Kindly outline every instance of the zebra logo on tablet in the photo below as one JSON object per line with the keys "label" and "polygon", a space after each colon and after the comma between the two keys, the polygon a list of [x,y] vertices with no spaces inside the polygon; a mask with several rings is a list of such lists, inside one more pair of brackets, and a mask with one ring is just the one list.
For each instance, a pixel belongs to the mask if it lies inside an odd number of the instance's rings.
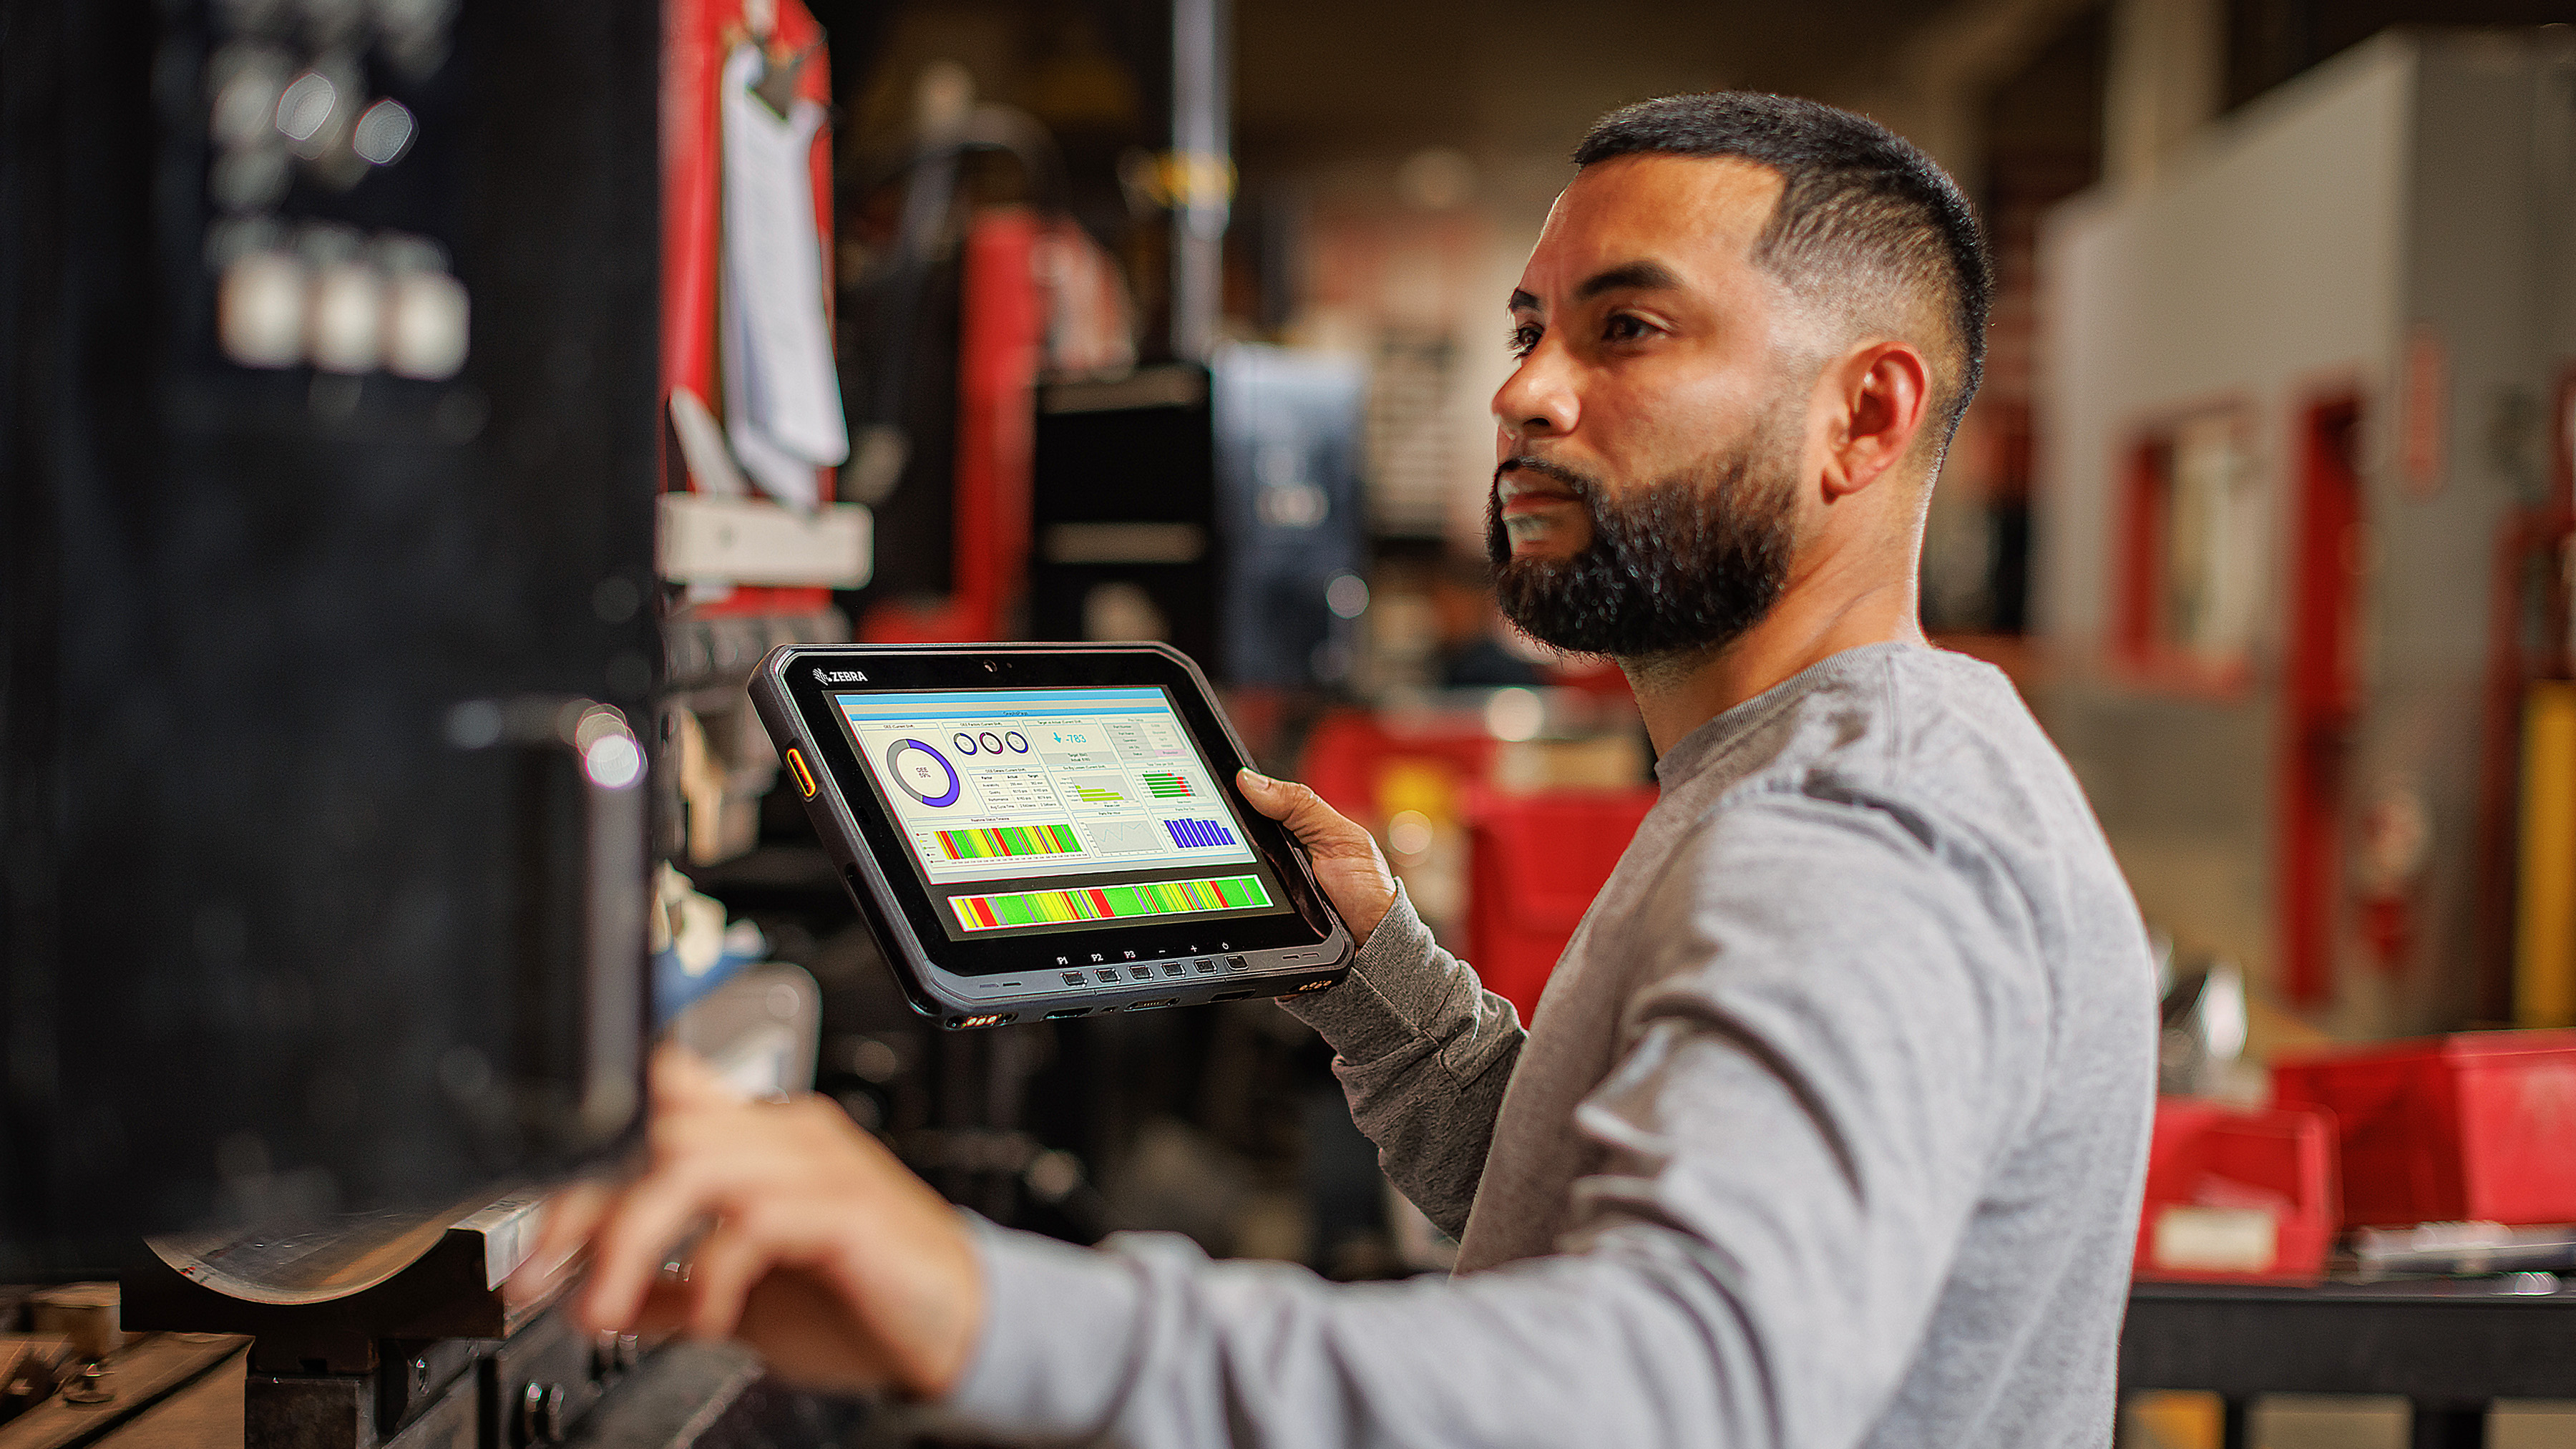
{"label": "zebra logo on tablet", "polygon": [[819,683],[830,684],[863,683],[867,682],[867,677],[863,672],[855,670],[827,670],[818,668],[813,671],[814,676]]}

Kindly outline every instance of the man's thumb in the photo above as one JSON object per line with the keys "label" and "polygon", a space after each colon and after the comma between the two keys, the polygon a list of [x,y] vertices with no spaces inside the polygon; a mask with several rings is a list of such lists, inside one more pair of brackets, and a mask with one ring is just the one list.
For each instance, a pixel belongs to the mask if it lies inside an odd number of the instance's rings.
{"label": "man's thumb", "polygon": [[1302,833],[1320,823],[1311,817],[1318,811],[1329,812],[1310,791],[1291,783],[1271,778],[1246,768],[1240,771],[1238,779],[1248,801],[1264,814]]}
{"label": "man's thumb", "polygon": [[1239,775],[1248,802],[1267,816],[1287,826],[1309,849],[1329,853],[1345,853],[1355,848],[1367,850],[1368,832],[1342,816],[1305,785],[1272,779],[1247,769]]}

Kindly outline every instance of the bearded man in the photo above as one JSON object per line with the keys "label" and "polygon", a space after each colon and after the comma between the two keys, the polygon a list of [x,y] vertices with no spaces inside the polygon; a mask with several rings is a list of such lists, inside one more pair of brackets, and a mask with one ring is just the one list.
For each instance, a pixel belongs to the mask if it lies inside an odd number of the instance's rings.
{"label": "bearded man", "polygon": [[[1612,114],[1590,133],[1509,305],[1519,366],[1500,391],[1491,537],[1505,612],[1538,639],[1624,666],[1656,749],[1661,797],[1570,944],[1529,1027],[1428,936],[1367,835],[1299,787],[1245,777],[1246,797],[1297,832],[1362,950],[1346,984],[1291,1006],[1331,1042],[1354,1112],[1399,1188],[1463,1244],[1453,1278],[1339,1288],[1287,1267],[1209,1262],[1178,1240],[1142,1235],[1084,1251],[962,1218],[826,1104],[746,1109],[683,1061],[659,1068],[652,1162],[636,1184],[579,1198],[549,1226],[556,1248],[589,1236],[595,1263],[580,1308],[600,1330],[663,1322],[752,1340],[789,1376],[826,1388],[890,1388],[950,1430],[982,1440],[1170,1445],[2056,1446],[2105,1442],[2152,1103],[2153,975],[2139,918],[2075,781],[2001,674],[1926,644],[1917,624],[1917,563],[1931,481],[1979,376],[1989,280],[1973,216],[1951,181],[1917,151],[1865,119],[1792,99],[1730,94],[1668,98]],[[656,1276],[671,1242],[711,1218],[685,1283]]]}

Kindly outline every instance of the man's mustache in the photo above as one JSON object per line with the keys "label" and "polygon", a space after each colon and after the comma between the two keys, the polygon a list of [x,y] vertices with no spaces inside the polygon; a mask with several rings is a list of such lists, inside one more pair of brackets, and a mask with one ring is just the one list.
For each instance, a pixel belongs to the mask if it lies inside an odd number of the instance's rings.
{"label": "man's mustache", "polygon": [[1497,494],[1503,474],[1512,471],[1523,471],[1537,474],[1558,482],[1568,488],[1578,501],[1589,502],[1598,491],[1599,486],[1596,481],[1586,475],[1549,460],[1531,455],[1517,455],[1499,462],[1494,475],[1494,487]]}

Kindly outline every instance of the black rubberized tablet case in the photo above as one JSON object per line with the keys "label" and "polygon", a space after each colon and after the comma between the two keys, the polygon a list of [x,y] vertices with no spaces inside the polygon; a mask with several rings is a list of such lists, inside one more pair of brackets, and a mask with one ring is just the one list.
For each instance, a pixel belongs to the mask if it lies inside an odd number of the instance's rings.
{"label": "black rubberized tablet case", "polygon": [[[852,811],[879,809],[859,783],[855,808],[839,782],[860,769],[846,736],[814,730],[791,693],[791,671],[867,671],[893,659],[989,660],[1005,666],[1017,659],[1098,654],[1104,676],[1115,674],[1118,660],[1156,654],[1182,668],[1221,734],[1192,731],[1224,789],[1248,756],[1194,662],[1164,645],[988,645],[984,646],[786,645],[770,652],[752,678],[748,690],[820,837],[915,1009],[951,1028],[973,1028],[1268,996],[1283,997],[1329,989],[1346,975],[1356,948],[1314,878],[1303,849],[1248,804],[1234,797],[1267,865],[1307,897],[1295,912],[1309,930],[1323,928],[1313,943],[1250,949],[1141,953],[1123,946],[1101,952],[1087,935],[1027,937],[1030,969],[975,976],[949,971],[938,960],[948,941],[926,942],[910,921],[893,875],[910,869],[903,862],[878,860]],[[905,685],[906,689],[970,688],[972,680],[948,685]],[[1102,936],[1141,928],[1106,928]],[[1103,676],[1099,686],[1125,682]]]}

